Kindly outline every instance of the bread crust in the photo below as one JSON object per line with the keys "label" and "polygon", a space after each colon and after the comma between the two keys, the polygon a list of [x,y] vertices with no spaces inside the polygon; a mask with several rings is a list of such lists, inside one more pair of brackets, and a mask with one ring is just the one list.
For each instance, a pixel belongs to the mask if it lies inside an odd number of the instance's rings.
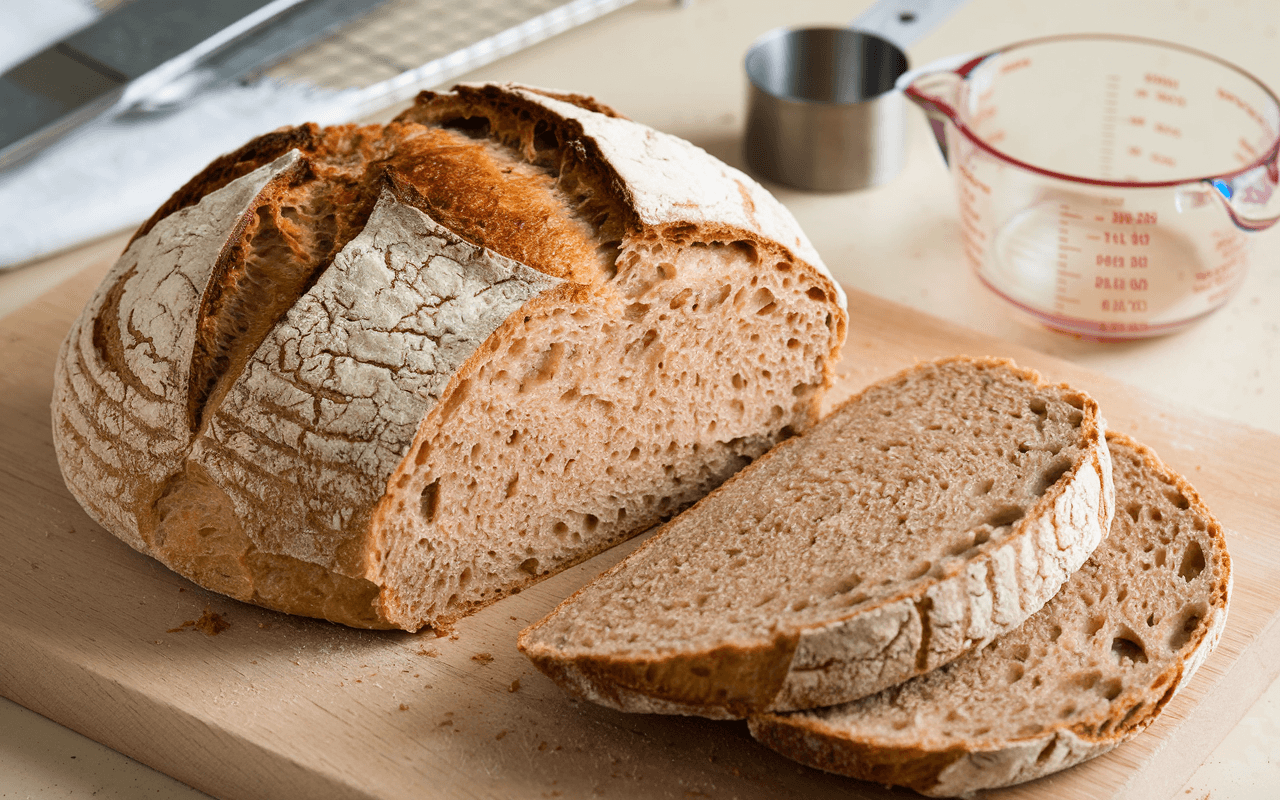
{"label": "bread crust", "polygon": [[[1188,499],[1191,509],[1205,520],[1221,572],[1209,592],[1207,624],[1198,626],[1179,659],[1160,672],[1147,689],[1123,692],[1104,709],[1083,720],[1046,720],[1043,731],[1033,735],[962,743],[944,743],[940,737],[907,744],[870,735],[858,735],[807,715],[761,714],[750,719],[751,734],[763,744],[799,762],[831,772],[880,783],[905,786],[928,796],[949,797],[1026,782],[1073,766],[1107,752],[1146,729],[1190,679],[1219,642],[1226,620],[1231,588],[1230,558],[1221,526],[1186,479],[1164,465],[1152,450],[1121,433],[1108,432],[1108,442],[1138,452],[1147,468]],[[1133,714],[1136,703],[1142,709]]]}
{"label": "bread crust", "polygon": [[[1110,458],[1105,442],[1105,424],[1094,399],[1060,384],[1080,397],[1086,454],[1081,463],[1035,503],[1000,546],[969,562],[965,569],[933,579],[818,625],[779,631],[765,642],[731,643],[700,652],[657,653],[650,656],[569,655],[538,639],[538,632],[549,620],[580,602],[585,586],[540,621],[522,631],[518,646],[542,672],[576,695],[618,710],[640,713],[658,711],[722,718],[739,718],[763,712],[813,708],[863,697],[939,666],[1017,626],[1046,602],[1103,540],[1115,510]],[[685,512],[694,514],[784,452],[805,446],[803,436],[782,443]],[[979,368],[1006,369],[1038,386],[1051,386],[1039,374],[1003,359],[960,356],[935,362],[971,364]],[[662,528],[637,551],[596,580],[601,581],[622,570],[663,535]],[[904,370],[876,386],[901,380],[926,364]],[[845,402],[857,403],[872,386]]]}
{"label": "bread crust", "polygon": [[[813,420],[842,345],[847,317],[841,292],[787,212],[752,181],[687,144],[632,123],[590,97],[523,87],[486,85],[423,96],[416,107],[388,126],[287,129],[268,134],[215,161],[175,194],[138,232],[66,339],[58,361],[53,409],[55,445],[69,488],[94,519],[126,542],[208,588],[263,606],[373,628],[444,625],[478,606],[472,603],[429,620],[406,615],[396,604],[381,557],[388,501],[422,445],[421,435],[444,408],[462,400],[468,378],[525,325],[565,308],[625,309],[606,272],[621,249],[653,242],[674,246],[751,244],[821,290],[830,316],[831,337],[818,384],[797,426]],[[338,216],[337,230],[302,235],[277,218],[280,240],[306,269],[258,292],[286,295],[279,311],[233,305],[250,254],[245,232],[279,215],[282,196],[323,177],[331,205],[356,208]],[[548,159],[579,166],[582,193],[607,219],[592,228],[537,169],[493,162],[484,145],[436,122],[479,114],[523,149],[534,167]],[[413,241],[420,262],[458,265],[426,276],[438,287],[405,292],[414,277],[392,268],[404,245],[365,225],[374,213],[379,225]],[[655,174],[647,163],[660,155],[698,178],[685,204],[663,205],[674,175]],[[211,329],[245,313],[259,315],[227,354]],[[377,299],[361,293],[361,276],[381,272]],[[406,317],[407,333],[393,321],[365,324],[397,307]],[[326,349],[329,366],[346,358],[347,367],[326,376],[315,372]],[[639,530],[582,549],[580,561]],[[454,299],[448,282],[472,282],[465,297]],[[516,589],[546,577],[543,572],[506,587]],[[393,336],[409,337],[410,350],[397,351]],[[534,134],[535,118],[556,135]],[[354,178],[341,170],[367,164]],[[445,331],[450,302],[458,311]]]}

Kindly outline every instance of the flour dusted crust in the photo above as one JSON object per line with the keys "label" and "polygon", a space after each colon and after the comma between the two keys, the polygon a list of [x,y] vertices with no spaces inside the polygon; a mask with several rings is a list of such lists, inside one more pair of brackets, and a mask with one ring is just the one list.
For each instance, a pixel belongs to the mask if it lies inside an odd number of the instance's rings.
{"label": "flour dusted crust", "polygon": [[[283,155],[207,198],[198,206],[183,208],[156,223],[149,236],[133,241],[102,282],[64,341],[56,367],[54,412],[55,439],[63,471],[73,476],[67,485],[96,520],[139,549],[147,547],[142,537],[143,516],[132,499],[155,491],[184,461],[192,440],[187,417],[188,366],[194,352],[197,309],[220,256],[251,206],[273,184],[298,167],[301,156],[295,151]],[[115,343],[105,344],[112,332]]]}
{"label": "flour dusted crust", "polygon": [[848,705],[791,714],[766,714],[751,719],[752,735],[773,749],[811,766],[880,783],[903,785],[930,796],[949,797],[1030,781],[1101,755],[1146,729],[1185,686],[1217,644],[1225,626],[1231,589],[1230,561],[1222,529],[1187,481],[1164,465],[1152,450],[1114,431],[1107,436],[1116,463],[1117,529],[1054,599],[1020,629],[932,674]]}
{"label": "flour dusted crust", "polygon": [[[1104,442],[1104,424],[1094,400],[1065,386],[1051,387],[1039,375],[1002,360],[959,358],[920,365],[865,390],[807,435],[783,443],[663,529],[638,550],[521,634],[520,649],[544,672],[571,693],[622,711],[736,718],[765,711],[813,708],[864,696],[937,667],[1011,629],[1041,607],[1093,551],[1108,530],[1115,506],[1109,454]],[[681,582],[720,581],[723,563],[685,579],[689,564],[668,568],[681,558],[709,560],[726,543],[712,537],[756,504],[780,503],[769,494],[777,485],[794,481],[810,485],[797,468],[837,446],[812,440],[872,394],[892,397],[899,385],[918,376],[957,371],[971,373],[974,382],[986,373],[1016,376],[1030,391],[1051,389],[1068,396],[1080,416],[1076,459],[1035,498],[1008,535],[974,551],[964,562],[890,585],[898,588],[811,619],[792,621],[790,611],[758,623],[758,629],[703,637],[692,645],[640,638],[612,653],[610,636],[623,637],[621,622],[599,608],[633,586],[643,586],[654,602],[685,608],[686,601],[650,584],[657,575],[680,575]],[[727,615],[748,614],[763,603],[756,595],[790,574],[803,584],[812,577],[794,564],[778,572],[762,566],[750,573],[759,579],[731,592]],[[763,538],[783,524],[789,538],[798,540],[811,529],[837,522],[842,511],[819,518],[798,517],[758,532]],[[647,557],[677,527],[680,542],[700,542],[689,554]],[[855,468],[864,458],[851,444],[846,461]],[[685,631],[675,618],[665,630]],[[865,565],[849,563],[842,568],[861,572]],[[810,487],[822,495],[822,480]],[[774,470],[774,462],[793,465]]]}
{"label": "flour dusted crust", "polygon": [[[611,109],[582,96],[504,85],[458,86],[452,93],[430,94],[389,126],[320,128],[310,125],[272,133],[216,160],[173,197],[140,230],[67,337],[58,363],[53,407],[56,449],[69,487],[97,522],[142,551],[212,590],[281,610],[360,626],[415,628],[443,623],[575,563],[687,505],[776,441],[811,424],[845,335],[844,297],[786,210],[752,181],[690,145],[620,118]],[[634,486],[571,477],[573,460],[608,467],[628,453],[601,451],[601,437],[577,437],[597,449],[573,452],[574,441],[562,441],[554,426],[623,420],[620,402],[636,406],[639,429],[616,428],[643,457],[629,462]],[[540,463],[519,467],[490,449],[479,408],[493,408],[497,428],[529,406],[546,410],[523,429],[502,435]],[[608,375],[582,346],[616,342],[622,388],[575,390],[572,363]],[[485,475],[507,487],[508,512],[481,521],[466,499],[467,480],[481,498],[493,490]],[[756,323],[770,340],[724,333],[728,350],[713,352],[713,315]],[[531,496],[554,459],[573,508]],[[667,407],[697,409],[667,424],[669,434],[647,422]]]}

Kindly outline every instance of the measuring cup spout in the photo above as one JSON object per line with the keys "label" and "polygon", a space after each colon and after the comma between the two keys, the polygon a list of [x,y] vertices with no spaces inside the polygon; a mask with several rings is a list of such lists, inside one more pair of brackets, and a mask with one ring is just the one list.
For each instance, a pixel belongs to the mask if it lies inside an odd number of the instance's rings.
{"label": "measuring cup spout", "polygon": [[948,159],[947,138],[949,125],[959,125],[957,110],[966,76],[985,56],[974,57],[971,53],[939,60],[919,69],[907,72],[897,80],[897,86],[905,96],[920,106],[927,116],[932,132],[945,160]]}

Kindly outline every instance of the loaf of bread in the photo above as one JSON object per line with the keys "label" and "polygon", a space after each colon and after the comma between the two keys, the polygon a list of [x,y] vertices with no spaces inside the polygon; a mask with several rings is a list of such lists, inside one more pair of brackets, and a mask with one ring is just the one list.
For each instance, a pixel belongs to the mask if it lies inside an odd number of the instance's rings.
{"label": "loaf of bread", "polygon": [[956,358],[917,366],[870,387],[833,412],[807,433],[783,443],[664,527],[636,551],[521,634],[519,646],[541,671],[578,696],[621,710],[726,717],[830,705],[870,694],[938,667],[1016,627],[1043,605],[1086,560],[1108,530],[1114,508],[1110,462],[1097,405],[1089,396],[1001,360]]}
{"label": "loaf of bread", "polygon": [[1188,681],[1216,644],[1226,620],[1232,573],[1223,531],[1192,488],[1145,447],[1124,436],[1109,434],[1118,509],[1110,536],[1056,596],[1018,630],[938,670],[857,702],[832,708],[753,718],[749,726],[757,739],[785,755],[814,767],[881,783],[903,785],[928,795],[950,796],[1019,783],[1058,771],[1110,750],[1149,726]]}
{"label": "loaf of bread", "polygon": [[387,126],[289,129],[268,134],[217,160],[173,196],[139,231],[69,332],[59,355],[53,408],[54,442],[67,485],[92,517],[127,543],[209,589],[267,607],[363,627],[439,626],[642,531],[698,499],[777,442],[811,426],[843,342],[847,318],[842,294],[785,208],[753,181],[685,142],[632,122],[588,98],[515,86],[477,85],[420,97],[416,105]]}

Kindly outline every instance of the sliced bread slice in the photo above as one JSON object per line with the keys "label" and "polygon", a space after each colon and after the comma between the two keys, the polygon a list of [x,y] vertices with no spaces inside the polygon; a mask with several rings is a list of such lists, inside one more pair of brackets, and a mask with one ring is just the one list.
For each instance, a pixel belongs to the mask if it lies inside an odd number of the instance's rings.
{"label": "sliced bread slice", "polygon": [[544,672],[572,693],[620,710],[732,718],[769,710],[812,708],[861,697],[931,670],[1015,627],[1037,610],[1088,557],[1108,529],[1114,505],[1108,453],[1096,403],[1086,395],[1002,360],[955,358],[917,366],[865,390],[805,434],[782,444],[658,532],[638,550],[522,633],[518,646]]}
{"label": "sliced bread slice", "polygon": [[1186,481],[1163,465],[1151,450],[1121,435],[1109,434],[1118,508],[1110,536],[1058,594],[1018,630],[938,670],[868,698],[834,708],[752,718],[750,725],[755,738],[786,756],[818,768],[882,783],[908,786],[926,795],[949,796],[1024,782],[1068,767],[1107,751],[1149,726],[1215,646],[1225,623],[1230,592],[1230,562],[1222,529]]}

